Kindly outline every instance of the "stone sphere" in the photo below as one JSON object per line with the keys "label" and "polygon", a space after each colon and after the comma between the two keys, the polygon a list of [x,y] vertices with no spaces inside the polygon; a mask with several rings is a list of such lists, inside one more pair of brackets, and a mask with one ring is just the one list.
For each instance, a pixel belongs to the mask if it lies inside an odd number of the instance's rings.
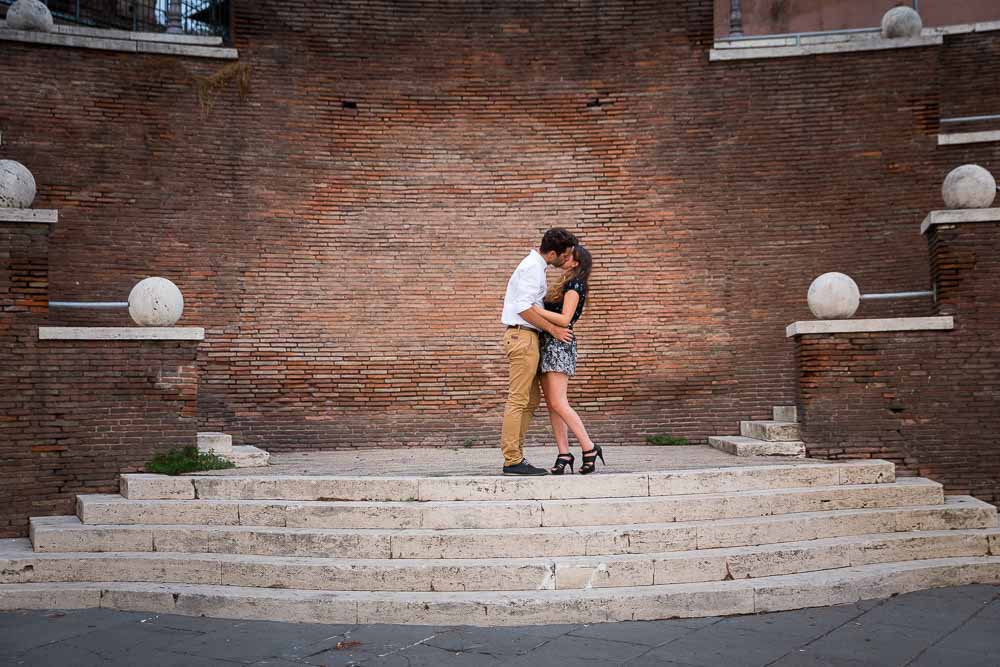
{"label": "stone sphere", "polygon": [[884,38],[900,38],[917,37],[921,35],[922,27],[922,20],[918,12],[910,7],[898,6],[886,12],[882,18],[881,33]]}
{"label": "stone sphere", "polygon": [[0,208],[29,208],[33,202],[36,194],[36,182],[30,171],[21,163],[11,160],[0,160]]}
{"label": "stone sphere", "polygon": [[991,173],[981,166],[971,164],[957,167],[947,175],[942,186],[942,194],[946,207],[951,209],[990,208],[996,196],[996,182]]}
{"label": "stone sphere", "polygon": [[837,272],[830,272],[817,277],[810,286],[808,292],[808,304],[811,311],[817,319],[847,319],[854,315],[860,304],[860,291],[854,280],[845,274]]}
{"label": "stone sphere", "polygon": [[180,318],[183,312],[183,297],[176,285],[167,279],[159,277],[149,277],[136,284],[131,291],[128,299],[129,313],[135,323],[141,326],[162,327],[168,327],[174,325]]}
{"label": "stone sphere", "polygon": [[16,30],[50,32],[53,28],[54,24],[52,15],[47,6],[38,0],[17,0],[7,11],[6,19],[7,27]]}

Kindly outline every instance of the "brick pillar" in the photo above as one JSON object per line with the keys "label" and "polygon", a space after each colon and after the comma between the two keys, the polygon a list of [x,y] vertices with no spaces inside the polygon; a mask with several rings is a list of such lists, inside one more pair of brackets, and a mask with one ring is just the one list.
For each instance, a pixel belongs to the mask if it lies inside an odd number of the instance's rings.
{"label": "brick pillar", "polygon": [[[948,219],[968,218],[969,222],[958,222],[954,224],[926,224],[926,236],[929,249],[932,281],[937,293],[935,306],[936,314],[956,316],[956,327],[980,329],[980,334],[1000,333],[1000,209],[981,209],[968,211],[943,211],[932,214],[927,220],[940,219],[945,214],[951,214]],[[981,211],[995,211],[993,216],[975,215]],[[973,221],[977,217],[986,219]]]}

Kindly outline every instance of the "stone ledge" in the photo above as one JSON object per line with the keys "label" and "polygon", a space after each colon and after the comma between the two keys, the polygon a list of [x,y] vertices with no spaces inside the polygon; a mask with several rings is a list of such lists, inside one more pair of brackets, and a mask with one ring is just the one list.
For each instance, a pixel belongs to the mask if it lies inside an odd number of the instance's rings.
{"label": "stone ledge", "polygon": [[974,143],[996,142],[1000,140],[1000,130],[992,130],[990,131],[960,132],[937,135],[938,145],[956,145]]}
{"label": "stone ledge", "polygon": [[204,340],[204,328],[200,327],[73,327],[39,326],[39,340]]}
{"label": "stone ledge", "polygon": [[19,223],[36,223],[53,224],[58,221],[58,211],[53,209],[33,209],[29,208],[25,209],[15,208],[0,208],[0,222]]}
{"label": "stone ledge", "polygon": [[848,320],[818,320],[793,322],[786,329],[786,337],[813,334],[857,333],[873,332],[949,330],[954,329],[954,321],[952,316],[939,316],[937,317],[878,318]]}
{"label": "stone ledge", "polygon": [[920,233],[925,234],[931,226],[936,225],[989,222],[1000,222],[1000,208],[985,208],[981,209],[951,209],[932,211],[923,221],[920,228]]}
{"label": "stone ledge", "polygon": [[[81,26],[56,24],[50,32],[59,34],[85,36],[108,39],[160,42],[209,46],[222,46],[222,40],[221,36],[203,35],[174,34],[163,32],[145,32],[122,30],[106,28],[94,28]],[[0,20],[0,29],[7,29],[6,20]]]}
{"label": "stone ledge", "polygon": [[96,36],[55,32],[18,31],[2,27],[0,31],[0,41],[11,41],[46,45],[137,53],[152,53],[193,57],[224,59],[238,59],[238,51],[233,48],[217,46],[208,46],[172,41],[139,39],[134,36],[151,33],[125,33],[133,36],[129,38],[116,38],[108,36]]}
{"label": "stone ledge", "polygon": [[795,38],[777,38],[773,40],[763,40],[768,46],[733,46],[734,42],[717,42],[714,48],[710,50],[709,57],[710,62],[806,56],[813,55],[885,50],[943,45],[944,37],[938,34],[909,38],[885,39],[878,37],[869,37],[790,45],[786,42],[794,44]]}

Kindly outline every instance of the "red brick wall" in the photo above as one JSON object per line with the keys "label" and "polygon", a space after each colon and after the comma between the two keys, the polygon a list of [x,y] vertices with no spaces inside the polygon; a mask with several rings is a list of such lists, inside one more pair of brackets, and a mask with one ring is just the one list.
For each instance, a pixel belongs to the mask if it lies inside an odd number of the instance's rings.
{"label": "red brick wall", "polygon": [[994,503],[1000,502],[1000,323],[1000,223],[980,223],[932,227],[928,237],[938,298],[935,314],[955,316],[955,330],[797,336],[802,427],[809,455],[830,458],[885,458],[898,464],[897,473],[926,476],[944,483],[949,493],[971,494]]}
{"label": "red brick wall", "polygon": [[197,342],[40,341],[37,329],[47,321],[49,225],[0,222],[0,472],[0,538],[26,534],[28,516],[73,513],[76,493],[116,492],[118,473],[137,470],[158,451],[195,442],[198,377],[196,361]]}
{"label": "red brick wall", "polygon": [[[939,206],[938,184],[959,160],[997,165],[997,144],[942,150],[934,142],[944,82],[973,74],[949,70],[949,47],[711,64],[712,3],[645,1],[588,4],[467,2],[241,3],[235,20],[240,63],[250,69],[250,94],[242,100],[234,80],[224,78],[203,109],[192,81],[222,70],[223,62],[4,43],[5,93],[0,102],[5,155],[30,165],[40,185],[39,205],[61,209],[61,220],[52,237],[52,298],[121,300],[145,275],[164,275],[179,284],[187,301],[184,323],[208,328],[199,352],[201,425],[271,449],[407,444],[497,444],[506,377],[497,317],[510,271],[549,225],[565,225],[579,234],[595,254],[593,300],[578,327],[581,357],[571,394],[599,443],[635,443],[660,432],[695,438],[735,432],[740,418],[761,418],[796,396],[795,356],[782,335],[787,323],[806,317],[805,290],[816,275],[833,269],[848,272],[869,292],[928,288],[927,247],[915,230],[926,211]],[[989,67],[1000,33],[970,35],[962,61]],[[866,306],[861,315],[925,313],[927,302]],[[546,422],[539,414],[531,439],[548,443]],[[90,322],[127,321],[119,314],[87,316]],[[82,316],[58,313],[56,321],[79,321]]]}

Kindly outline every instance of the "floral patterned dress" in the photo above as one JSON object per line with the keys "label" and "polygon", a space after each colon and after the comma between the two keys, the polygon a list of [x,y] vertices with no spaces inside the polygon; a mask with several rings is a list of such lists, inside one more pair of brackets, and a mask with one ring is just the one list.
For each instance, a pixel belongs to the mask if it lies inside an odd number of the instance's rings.
{"label": "floral patterned dress", "polygon": [[[565,343],[554,338],[547,333],[542,332],[540,342],[540,373],[555,372],[566,374],[571,377],[575,374],[577,355],[577,342],[575,337],[571,342]],[[569,326],[570,330],[582,314],[586,297],[586,288],[579,280],[570,280],[563,286],[563,295],[558,301],[550,302],[544,302],[545,309],[554,312],[562,312],[563,303],[565,295],[570,289],[579,292],[579,301]]]}

